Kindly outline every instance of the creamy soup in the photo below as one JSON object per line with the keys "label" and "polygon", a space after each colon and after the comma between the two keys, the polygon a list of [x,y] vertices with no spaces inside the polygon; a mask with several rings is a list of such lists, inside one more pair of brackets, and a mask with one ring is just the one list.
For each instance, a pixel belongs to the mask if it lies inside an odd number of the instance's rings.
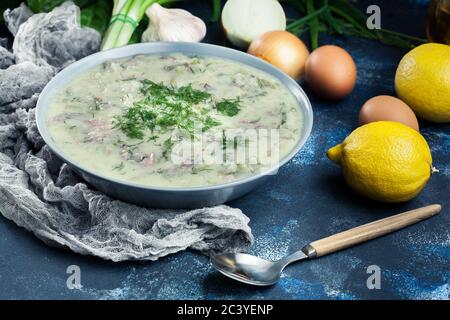
{"label": "creamy soup", "polygon": [[176,187],[209,186],[226,183],[254,175],[271,167],[288,154],[297,144],[302,128],[303,119],[295,98],[277,79],[261,71],[243,64],[215,57],[189,56],[178,54],[137,56],[127,59],[108,61],[76,77],[52,99],[48,114],[48,126],[51,137],[64,154],[76,164],[95,173],[120,180],[151,186]]}

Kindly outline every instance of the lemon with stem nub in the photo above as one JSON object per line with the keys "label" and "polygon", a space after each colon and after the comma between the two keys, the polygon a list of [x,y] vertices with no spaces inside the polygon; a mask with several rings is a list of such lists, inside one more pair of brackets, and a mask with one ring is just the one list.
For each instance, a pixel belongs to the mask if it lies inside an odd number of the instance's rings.
{"label": "lemon with stem nub", "polygon": [[435,170],[432,166],[432,158],[428,144],[419,132],[401,123],[386,121],[380,121],[367,124],[356,129],[340,144],[328,150],[327,157],[341,166],[345,180],[349,186],[361,194],[378,201],[389,202],[401,202],[409,200],[417,196],[424,187],[432,174]]}

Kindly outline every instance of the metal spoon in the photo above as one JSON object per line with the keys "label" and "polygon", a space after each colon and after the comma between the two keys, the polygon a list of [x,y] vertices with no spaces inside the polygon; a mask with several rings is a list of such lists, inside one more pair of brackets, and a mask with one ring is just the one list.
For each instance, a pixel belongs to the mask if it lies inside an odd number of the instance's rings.
{"label": "metal spoon", "polygon": [[409,211],[363,225],[313,242],[307,245],[302,249],[278,261],[268,261],[248,254],[238,253],[229,253],[210,256],[210,262],[218,271],[227,276],[238,281],[253,285],[263,286],[272,285],[278,281],[283,270],[286,266],[294,262],[309,258],[314,258],[323,256],[381,236],[395,231],[433,216],[441,211],[441,206],[436,204]]}

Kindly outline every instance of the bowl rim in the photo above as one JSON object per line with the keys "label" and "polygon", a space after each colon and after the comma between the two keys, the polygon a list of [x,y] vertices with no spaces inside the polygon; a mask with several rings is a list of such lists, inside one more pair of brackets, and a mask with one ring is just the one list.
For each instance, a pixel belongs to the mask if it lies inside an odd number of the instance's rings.
{"label": "bowl rim", "polygon": [[[204,43],[176,42],[153,42],[134,44],[95,53],[85,57],[71,64],[60,71],[49,81],[40,94],[37,101],[35,117],[38,130],[44,141],[48,146],[58,157],[71,166],[98,179],[107,181],[130,187],[147,190],[158,191],[184,192],[191,191],[208,191],[222,189],[239,185],[259,179],[274,172],[293,158],[305,144],[311,133],[313,124],[313,113],[311,104],[305,92],[296,81],[280,70],[263,60],[241,51],[217,45]],[[269,74],[278,79],[297,101],[297,105],[303,116],[303,125],[300,137],[295,147],[275,165],[263,171],[251,176],[225,183],[206,186],[180,187],[170,187],[154,186],[117,179],[95,172],[71,159],[54,142],[47,129],[47,117],[50,101],[54,94],[79,75],[96,66],[107,61],[116,60],[139,55],[156,55],[166,53],[196,54],[202,56],[218,57],[247,65]],[[89,67],[82,66],[89,65]]]}

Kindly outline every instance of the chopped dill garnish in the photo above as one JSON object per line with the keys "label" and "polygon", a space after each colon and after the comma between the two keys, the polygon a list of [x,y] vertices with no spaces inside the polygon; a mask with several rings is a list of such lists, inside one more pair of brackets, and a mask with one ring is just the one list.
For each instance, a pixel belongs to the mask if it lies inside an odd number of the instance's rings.
{"label": "chopped dill garnish", "polygon": [[284,125],[287,121],[287,115],[285,111],[282,111],[281,114],[281,125]]}
{"label": "chopped dill garnish", "polygon": [[166,86],[162,83],[158,84],[150,80],[142,80],[143,87],[142,85],[141,91],[144,95],[151,96],[152,100],[155,100],[159,102],[167,102],[171,98],[175,100],[179,100],[188,103],[197,104],[206,100],[212,96],[207,92],[193,89],[191,85],[186,86],[175,89]]}
{"label": "chopped dill garnish", "polygon": [[124,168],[124,164],[122,161],[121,163],[113,167],[112,170],[117,170],[119,171],[123,169]]}
{"label": "chopped dill garnish", "polygon": [[147,139],[147,142],[152,141],[156,141],[154,140],[158,139],[159,136],[155,135],[151,136]]}
{"label": "chopped dill garnish", "polygon": [[220,124],[220,122],[216,121],[216,120],[209,116],[207,116],[203,124],[202,131],[204,132],[215,126],[221,125]]}
{"label": "chopped dill garnish", "polygon": [[233,100],[227,99],[223,100],[216,105],[218,111],[221,113],[230,117],[237,115],[240,110],[240,104],[239,106],[240,99],[238,98]]}
{"label": "chopped dill garnish", "polygon": [[272,88],[276,88],[276,85],[272,82],[268,80],[261,78],[257,77],[257,81],[259,88],[265,88],[267,87]]}
{"label": "chopped dill garnish", "polygon": [[169,154],[172,150],[174,143],[171,138],[170,136],[169,138],[164,141],[163,144],[163,150],[162,154],[165,159],[168,160],[169,158]]}
{"label": "chopped dill garnish", "polygon": [[124,82],[128,81],[132,81],[138,79],[135,77],[128,77],[130,78],[126,78],[118,81],[126,81]]}
{"label": "chopped dill garnish", "polygon": [[226,149],[227,145],[227,140],[226,133],[224,129],[222,129],[222,149]]}
{"label": "chopped dill garnish", "polygon": [[[120,116],[116,116],[113,122],[115,126],[123,131],[128,137],[136,139],[144,139],[145,131],[148,130],[152,132],[156,129],[165,130],[173,128],[177,128],[187,132],[192,138],[197,127],[201,126],[203,132],[221,124],[208,114],[210,110],[207,106],[215,104],[211,94],[205,91],[197,90],[190,85],[177,88],[167,86],[162,83],[156,83],[150,80],[142,80],[141,94],[143,94],[143,98],[132,105],[125,113]],[[217,103],[216,107],[219,112],[226,115],[233,116],[239,112],[239,98],[234,100],[223,100]],[[206,106],[193,107],[203,102]],[[148,141],[156,139],[156,136],[151,136]]]}
{"label": "chopped dill garnish", "polygon": [[180,99],[184,99],[187,102],[196,104],[201,102],[209,98],[210,98],[211,94],[207,92],[198,90],[193,90],[190,84],[187,86],[185,86],[178,89],[176,94]]}
{"label": "chopped dill garnish", "polygon": [[120,117],[116,117],[115,125],[121,129],[128,137],[138,139],[144,139],[144,134],[143,130],[146,128],[153,130],[155,126],[155,119],[157,118],[156,113],[152,111],[147,109],[145,105],[141,103],[135,103],[125,114]]}

